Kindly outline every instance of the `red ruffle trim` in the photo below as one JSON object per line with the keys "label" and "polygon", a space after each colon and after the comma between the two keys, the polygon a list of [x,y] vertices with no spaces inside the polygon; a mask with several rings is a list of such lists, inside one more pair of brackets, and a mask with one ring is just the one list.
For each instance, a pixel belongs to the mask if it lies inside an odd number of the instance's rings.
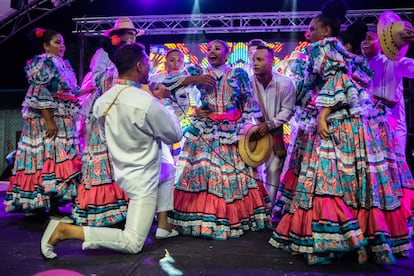
{"label": "red ruffle trim", "polygon": [[223,198],[218,197],[205,191],[196,193],[191,193],[174,189],[174,209],[180,213],[187,213],[211,215],[220,219],[227,219],[229,224],[235,227],[243,220],[249,219],[253,215],[255,214],[257,209],[261,208],[268,209],[264,201],[261,189],[258,188],[254,189],[249,189],[248,194],[242,199],[234,201],[230,203],[226,202]]}

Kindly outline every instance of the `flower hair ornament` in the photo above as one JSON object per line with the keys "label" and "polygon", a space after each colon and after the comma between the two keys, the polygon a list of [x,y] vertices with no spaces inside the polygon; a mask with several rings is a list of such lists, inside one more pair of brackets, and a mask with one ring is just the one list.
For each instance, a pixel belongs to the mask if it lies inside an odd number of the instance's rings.
{"label": "flower hair ornament", "polygon": [[112,37],[110,38],[112,46],[119,46],[121,42],[121,38],[117,35],[112,35],[114,36],[110,36]]}
{"label": "flower hair ornament", "polygon": [[35,34],[36,38],[40,38],[39,39],[43,37],[45,32],[45,29],[39,28],[38,27],[35,31]]}

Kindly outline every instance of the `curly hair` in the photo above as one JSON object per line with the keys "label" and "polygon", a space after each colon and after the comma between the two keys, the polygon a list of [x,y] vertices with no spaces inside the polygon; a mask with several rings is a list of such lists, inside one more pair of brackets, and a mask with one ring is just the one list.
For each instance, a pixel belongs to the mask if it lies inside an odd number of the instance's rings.
{"label": "curly hair", "polygon": [[347,7],[345,3],[341,0],[330,0],[324,4],[321,10],[321,14],[317,15],[315,18],[319,20],[322,24],[323,26],[327,26],[331,27],[332,31],[332,36],[336,36],[339,34],[341,25],[345,20],[345,16],[347,11]]}

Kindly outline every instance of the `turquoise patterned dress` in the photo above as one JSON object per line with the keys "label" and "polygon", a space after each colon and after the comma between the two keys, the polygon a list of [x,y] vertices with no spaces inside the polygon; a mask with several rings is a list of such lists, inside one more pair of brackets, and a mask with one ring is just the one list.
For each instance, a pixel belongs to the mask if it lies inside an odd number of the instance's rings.
{"label": "turquoise patterned dress", "polygon": [[[68,62],[57,56],[50,54],[42,54],[35,57],[27,62],[25,69],[30,86],[24,99],[22,112],[24,121],[24,125],[18,146],[13,172],[8,189],[6,193],[5,204],[7,212],[28,212],[51,209],[51,204],[61,205],[71,202],[76,193],[76,188],[81,168],[80,150],[75,121],[80,116],[80,107],[75,96],[77,89],[76,77],[72,68]],[[50,109],[58,130],[56,138],[48,138],[46,134],[46,122],[41,113],[40,109]]]}
{"label": "turquoise patterned dress", "polygon": [[[298,91],[297,98],[301,108],[296,117],[297,136],[289,145],[288,154],[281,181],[284,185],[281,195],[285,213],[270,239],[270,244],[296,254],[303,253],[310,264],[327,263],[347,252],[355,250],[359,253],[358,262],[367,262],[366,245],[373,254],[376,262],[387,264],[394,262],[394,253],[405,255],[410,247],[406,212],[401,206],[399,190],[394,187],[402,185],[394,174],[395,170],[390,167],[375,131],[370,126],[371,119],[368,115],[377,113],[366,90],[352,78],[352,59],[341,43],[334,38],[328,38],[309,45],[308,51],[310,58],[308,65],[303,73],[302,89]],[[317,117],[322,107],[328,107],[332,110],[327,119],[328,127],[331,134],[328,139],[321,139],[317,132]]]}
{"label": "turquoise patterned dress", "polygon": [[242,160],[238,152],[238,141],[241,129],[244,123],[262,115],[252,95],[247,74],[243,69],[223,65],[219,68],[209,68],[204,70],[190,67],[189,71],[191,75],[210,74],[217,80],[216,86],[208,90],[204,87],[199,87],[201,94],[201,104],[212,111],[206,119],[191,117],[191,124],[187,129],[185,142],[177,164],[176,185],[174,193],[174,209],[169,221],[176,226],[178,231],[184,235],[203,236],[221,240],[240,237],[247,230],[258,230],[270,227],[269,211],[265,199],[266,193],[255,169],[247,166]]}
{"label": "turquoise patterned dress", "polygon": [[82,158],[83,163],[82,168],[82,177],[73,206],[72,214],[75,224],[89,226],[107,226],[116,224],[125,220],[126,216],[128,200],[127,196],[114,179],[113,170],[107,146],[102,140],[99,130],[97,119],[93,115],[93,105],[98,98],[116,83],[118,72],[113,64],[103,72],[97,75],[94,80],[94,85],[97,89],[87,102],[89,104],[84,110],[86,117],[83,127],[85,134],[85,148]]}
{"label": "turquoise patterned dress", "polygon": [[[388,107],[378,100],[374,99],[374,108],[371,113],[367,115],[370,128],[375,131],[376,139],[384,153],[384,155],[394,187],[398,194],[400,199],[401,206],[405,211],[407,218],[411,238],[413,234],[413,225],[412,227],[414,208],[414,180],[412,174],[406,161],[405,156],[402,152],[395,138],[395,127],[397,123],[390,115],[391,112]],[[365,57],[351,54],[350,55],[352,66],[352,76],[361,87],[368,88],[370,80],[374,73],[369,68],[368,61]]]}

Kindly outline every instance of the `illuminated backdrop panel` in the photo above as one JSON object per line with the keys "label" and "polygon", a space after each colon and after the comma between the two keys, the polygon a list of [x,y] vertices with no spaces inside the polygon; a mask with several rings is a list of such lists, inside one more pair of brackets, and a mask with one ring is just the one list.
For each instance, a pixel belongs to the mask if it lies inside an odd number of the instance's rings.
{"label": "illuminated backdrop panel", "polygon": [[[206,57],[207,47],[207,43],[167,43],[163,44],[153,44],[150,48],[150,56],[151,60],[158,59],[159,64],[156,70],[161,71],[165,70],[164,65],[166,52],[170,49],[178,48],[184,53],[186,65],[195,64],[199,64],[204,68],[208,66],[208,62]],[[297,50],[301,52],[308,42],[300,41],[298,42],[267,42],[267,45],[275,51],[275,67],[276,69],[280,61],[288,57],[292,51]],[[235,67],[242,67],[243,65],[248,63],[248,51],[247,42],[228,42],[231,52],[228,62],[231,65]]]}

